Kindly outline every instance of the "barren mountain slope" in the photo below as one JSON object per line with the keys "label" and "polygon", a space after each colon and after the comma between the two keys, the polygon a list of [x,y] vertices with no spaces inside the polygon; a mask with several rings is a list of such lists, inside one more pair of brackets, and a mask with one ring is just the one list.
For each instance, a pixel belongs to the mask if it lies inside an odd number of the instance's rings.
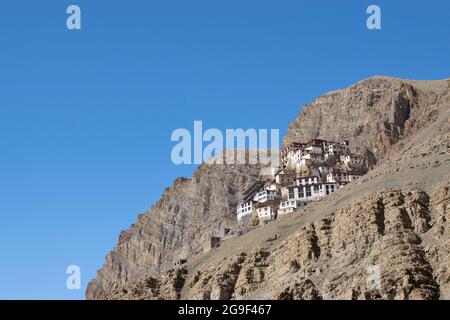
{"label": "barren mountain slope", "polygon": [[104,265],[97,273],[96,278],[89,283],[86,294],[87,299],[100,299],[108,297],[114,289],[128,283],[128,281],[171,268],[178,259],[184,259],[203,250],[203,246],[220,227],[228,227],[236,224],[235,208],[245,186],[259,179],[260,168],[253,166],[236,165],[230,166],[220,165],[216,166],[202,165],[194,172],[192,179],[178,178],[171,187],[166,189],[160,200],[153,206],[149,212],[139,215],[137,221],[127,230],[121,233],[116,247],[108,254]]}
{"label": "barren mountain slope", "polygon": [[[405,141],[404,148],[362,179],[331,196],[302,211],[256,230],[240,239],[231,240],[215,252],[188,265],[189,272],[182,298],[201,298],[206,296],[211,298],[262,299],[272,298],[283,299],[348,299],[357,298],[414,299],[450,299],[450,105],[447,97],[439,107],[440,113],[433,123]],[[380,287],[374,290],[367,284],[373,267],[378,268],[380,275]]]}
{"label": "barren mountain slope", "polygon": [[[257,230],[241,239],[231,240],[213,254],[207,255],[188,265],[189,275],[181,298],[253,298],[310,299],[315,298],[340,299],[363,298],[449,298],[450,236],[449,225],[450,185],[450,135],[448,125],[449,113],[448,109],[435,124],[411,140],[406,150],[370,173],[360,181],[305,210]],[[374,266],[380,269],[381,290],[370,290],[366,287],[370,268]]]}
{"label": "barren mountain slope", "polygon": [[[228,239],[220,249],[201,254],[202,243],[221,225],[235,225],[235,206],[245,185],[258,179],[258,169],[200,166],[192,180],[181,179],[175,183],[149,213],[140,216],[136,224],[121,234],[118,245],[107,257],[105,265],[89,285],[86,295],[89,299],[196,298],[376,298],[448,298],[448,186],[450,167],[449,124],[450,84],[445,81],[409,81],[378,77],[363,81],[345,90],[325,95],[303,109],[300,117],[290,127],[284,141],[305,140],[313,136],[334,140],[349,139],[353,146],[370,156],[374,165],[381,158],[384,163],[359,181],[295,214],[259,228],[237,239]],[[364,285],[369,266],[377,266],[381,272],[382,291],[370,293]],[[157,273],[183,255],[190,255],[186,267]]]}
{"label": "barren mountain slope", "polygon": [[316,137],[327,140],[342,141],[346,139],[350,140],[352,148],[356,152],[367,155],[372,164],[385,157],[391,146],[406,137],[420,130],[429,123],[435,121],[439,111],[439,106],[443,105],[444,99],[448,99],[448,81],[417,81],[405,80],[383,77],[374,77],[362,81],[346,89],[325,94],[302,108],[300,114],[289,126],[288,132],[284,138],[284,144],[304,140],[308,137]]}
{"label": "barren mountain slope", "polygon": [[[450,251],[450,133],[446,133],[411,148],[395,161],[389,161],[373,171],[363,180],[344,189],[307,209],[256,230],[240,239],[231,240],[216,251],[188,264],[189,274],[181,297],[185,298],[288,299],[309,299],[313,298],[342,299],[360,298],[413,299],[450,298],[449,283]],[[380,269],[380,290],[369,290],[367,282],[372,266]]]}
{"label": "barren mountain slope", "polygon": [[[217,250],[199,255],[184,267],[162,274],[160,278],[152,278],[130,283],[109,297],[113,299],[172,299],[176,298],[199,299],[382,299],[449,299],[450,237],[450,133],[447,127],[446,133],[440,133],[431,139],[418,144],[413,141],[411,147],[395,159],[387,162],[356,183],[303,210],[255,230],[238,239],[229,239]],[[379,288],[371,288],[367,282],[372,274],[371,270],[379,270]]]}

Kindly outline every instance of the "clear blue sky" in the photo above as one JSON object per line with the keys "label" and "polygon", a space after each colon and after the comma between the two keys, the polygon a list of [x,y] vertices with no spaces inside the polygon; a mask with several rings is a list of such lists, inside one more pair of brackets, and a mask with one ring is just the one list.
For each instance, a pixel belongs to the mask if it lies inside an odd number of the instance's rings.
{"label": "clear blue sky", "polygon": [[[45,299],[82,299],[87,283],[102,264],[106,253],[115,245],[120,231],[134,222],[138,213],[146,211],[178,175],[191,176],[193,166],[174,166],[170,160],[171,134],[175,128],[192,128],[194,120],[201,120],[207,128],[280,128],[282,134],[298,112],[300,106],[327,91],[344,87],[375,74],[421,79],[440,79],[450,77],[450,2],[443,0],[413,1],[316,1],[216,0],[168,1],[14,0],[0,3],[0,298]],[[369,31],[366,27],[366,9],[369,4],[379,4],[382,10],[382,31]],[[82,31],[66,30],[66,7],[75,3],[82,8]],[[82,271],[82,290],[68,291],[65,286],[67,265],[78,264]]]}

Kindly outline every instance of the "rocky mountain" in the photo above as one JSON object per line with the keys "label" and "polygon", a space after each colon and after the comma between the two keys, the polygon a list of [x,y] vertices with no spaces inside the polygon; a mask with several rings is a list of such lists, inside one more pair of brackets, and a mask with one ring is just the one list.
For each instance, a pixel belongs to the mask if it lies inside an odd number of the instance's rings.
{"label": "rocky mountain", "polygon": [[131,280],[137,279],[150,274],[157,274],[162,271],[169,269],[180,259],[185,259],[193,254],[201,252],[214,233],[223,227],[229,227],[236,224],[235,208],[245,187],[259,179],[260,170],[259,166],[243,165],[212,165],[202,164],[194,173],[192,179],[178,178],[171,187],[166,189],[159,201],[152,207],[150,211],[140,215],[135,223],[127,230],[120,234],[116,247],[107,255],[104,266],[98,272],[96,278],[89,283],[86,294],[87,299],[100,299],[108,297],[113,290],[126,284]]}
{"label": "rocky mountain", "polygon": [[191,266],[181,298],[196,299],[206,298],[219,299],[443,299],[450,299],[450,252],[449,248],[450,224],[450,131],[431,139],[427,139],[372,171],[360,181],[296,214],[279,220],[239,239],[231,241],[196,265]]}
{"label": "rocky mountain", "polygon": [[[203,245],[219,226],[235,226],[235,206],[245,186],[260,179],[258,167],[201,165],[190,179],[178,179],[149,212],[141,215],[133,226],[121,234],[117,245],[107,257],[105,264],[88,286],[86,297],[90,299],[310,299],[450,299],[449,276],[449,258],[450,148],[450,81],[414,81],[377,77],[362,81],[344,90],[326,94],[302,109],[299,116],[290,126],[283,143],[306,140],[312,137],[333,140],[349,139],[353,150],[365,154],[373,168],[367,175],[334,194],[287,217],[257,228],[240,237],[229,237],[220,248],[204,252]],[[170,268],[176,259],[190,257],[187,264],[177,268]]]}
{"label": "rocky mountain", "polygon": [[288,132],[284,138],[284,144],[303,140],[307,137],[316,137],[327,140],[336,141],[350,140],[353,150],[358,153],[366,155],[370,165],[376,164],[378,160],[383,159],[392,146],[406,137],[416,132],[429,123],[435,121],[438,115],[438,110],[443,98],[441,94],[448,84],[444,81],[426,82],[404,80],[382,77],[375,77],[360,82],[344,90],[328,93],[302,108],[300,114],[289,126]]}

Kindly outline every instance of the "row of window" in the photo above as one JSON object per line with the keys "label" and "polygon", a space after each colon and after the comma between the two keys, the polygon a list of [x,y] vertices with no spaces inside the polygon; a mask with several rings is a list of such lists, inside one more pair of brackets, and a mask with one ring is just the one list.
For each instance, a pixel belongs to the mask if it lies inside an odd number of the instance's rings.
{"label": "row of window", "polygon": [[[316,185],[312,186],[305,186],[304,189],[297,189],[298,191],[298,197],[300,198],[311,197],[313,192],[313,190],[316,194],[320,192],[320,187],[319,185]],[[324,191],[327,196],[330,192],[334,192],[336,190],[335,185],[330,185],[326,184]],[[290,190],[289,188],[289,193],[288,198],[291,199],[295,199],[295,192],[296,188],[291,188]]]}

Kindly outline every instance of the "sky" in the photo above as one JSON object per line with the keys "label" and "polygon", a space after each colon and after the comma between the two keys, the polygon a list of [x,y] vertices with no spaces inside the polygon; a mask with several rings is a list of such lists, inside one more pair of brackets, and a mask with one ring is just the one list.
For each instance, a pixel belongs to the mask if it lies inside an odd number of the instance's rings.
{"label": "sky", "polygon": [[[114,247],[120,232],[134,223],[138,214],[147,211],[177,176],[191,176],[195,165],[174,165],[171,159],[171,134],[177,127],[192,130],[194,121],[201,120],[204,128],[280,129],[281,137],[302,106],[325,92],[343,88],[370,76],[383,75],[414,79],[444,79],[450,77],[450,2],[443,0],[414,1],[260,0],[130,0],[124,1],[50,0],[0,1],[0,299],[83,299],[86,285],[103,263],[106,254]],[[370,30],[366,27],[367,7],[371,4],[380,5],[382,30]],[[77,264],[81,270],[81,290],[69,290],[66,286],[66,267]],[[81,8],[81,30],[68,30],[66,8],[73,3]]]}

